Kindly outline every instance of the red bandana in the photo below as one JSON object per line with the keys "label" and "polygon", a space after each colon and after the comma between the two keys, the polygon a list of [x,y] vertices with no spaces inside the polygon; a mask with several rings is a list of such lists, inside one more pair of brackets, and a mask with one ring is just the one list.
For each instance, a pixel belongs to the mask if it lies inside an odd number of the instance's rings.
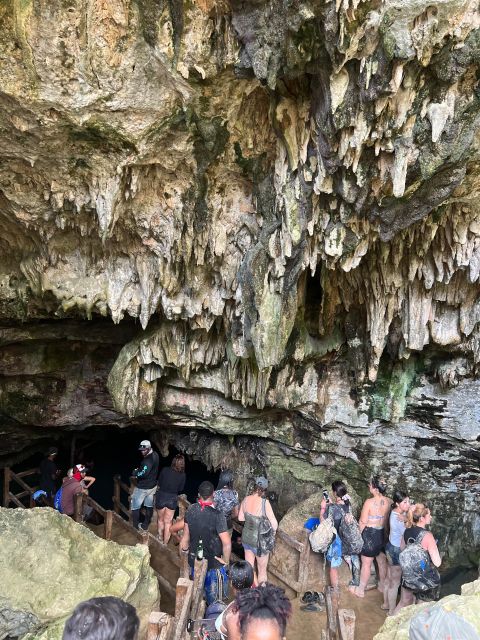
{"label": "red bandana", "polygon": [[200,498],[197,500],[201,507],[201,511],[203,511],[205,507],[209,506],[213,506],[213,501],[204,501]]}

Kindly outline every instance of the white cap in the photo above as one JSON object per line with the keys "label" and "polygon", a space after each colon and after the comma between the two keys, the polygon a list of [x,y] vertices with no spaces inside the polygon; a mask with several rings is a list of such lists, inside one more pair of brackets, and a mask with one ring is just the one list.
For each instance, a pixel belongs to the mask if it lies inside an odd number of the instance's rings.
{"label": "white cap", "polygon": [[138,448],[140,450],[150,449],[151,447],[151,442],[148,440],[142,440]]}
{"label": "white cap", "polygon": [[85,466],[81,464],[79,464],[75,466],[75,469],[79,472],[84,472],[85,470]]}

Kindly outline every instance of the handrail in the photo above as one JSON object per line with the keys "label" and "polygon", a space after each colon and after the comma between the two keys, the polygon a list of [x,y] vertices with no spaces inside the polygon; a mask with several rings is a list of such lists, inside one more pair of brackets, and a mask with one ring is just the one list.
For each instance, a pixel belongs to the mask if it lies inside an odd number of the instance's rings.
{"label": "handrail", "polygon": [[[21,508],[28,508],[20,500],[20,498],[30,496],[29,505],[30,507],[34,506],[33,495],[38,489],[38,487],[28,485],[22,478],[38,474],[40,469],[36,468],[16,473],[9,467],[4,467],[4,474],[3,501],[3,506],[6,507],[12,502]],[[24,490],[19,493],[14,494],[10,489],[10,484],[14,482]]]}

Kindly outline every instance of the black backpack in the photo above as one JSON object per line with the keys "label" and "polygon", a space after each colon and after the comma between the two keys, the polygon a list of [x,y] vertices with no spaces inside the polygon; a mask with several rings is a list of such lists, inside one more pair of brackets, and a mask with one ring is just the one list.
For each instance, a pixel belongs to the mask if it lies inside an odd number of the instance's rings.
{"label": "black backpack", "polygon": [[420,544],[428,531],[423,531],[418,534],[416,538],[409,538],[407,545],[399,554],[399,560],[402,571],[402,585],[411,591],[415,594],[422,593],[435,589],[440,585],[440,575],[436,567],[432,564],[429,553]]}

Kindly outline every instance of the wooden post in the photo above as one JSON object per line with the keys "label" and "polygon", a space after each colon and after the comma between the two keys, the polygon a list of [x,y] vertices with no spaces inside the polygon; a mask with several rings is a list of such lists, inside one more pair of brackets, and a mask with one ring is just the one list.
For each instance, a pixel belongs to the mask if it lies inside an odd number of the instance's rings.
{"label": "wooden post", "polygon": [[334,592],[334,590],[331,586],[327,586],[325,590],[326,601],[327,621],[327,637],[332,640],[337,637],[337,622],[338,600],[338,592]]}
{"label": "wooden post", "polygon": [[9,494],[10,490],[10,468],[5,466],[4,471],[4,475],[3,498],[3,505],[4,507],[8,507],[10,503],[10,498]]}
{"label": "wooden post", "polygon": [[131,476],[130,479],[129,489],[128,502],[129,517],[129,521],[132,525],[132,517],[131,513],[132,509],[131,510],[132,495],[134,490],[136,486],[136,478],[133,476]]}
{"label": "wooden post", "polygon": [[298,581],[302,592],[306,590],[308,584],[309,576],[309,565],[310,553],[309,532],[305,529],[303,529],[301,542],[303,543],[304,547],[303,551],[300,552]]}
{"label": "wooden post", "polygon": [[113,505],[115,513],[120,514],[120,508],[119,506],[121,498],[121,490],[120,486],[121,476],[119,475],[115,475],[114,478],[114,486]]}
{"label": "wooden post", "polygon": [[74,520],[77,522],[82,522],[83,516],[83,494],[81,493],[77,493],[74,497]]}
{"label": "wooden post", "polygon": [[188,590],[190,584],[190,580],[187,578],[182,578],[182,577],[177,580],[176,588],[175,611],[175,617],[177,621],[180,616]]}
{"label": "wooden post", "polygon": [[159,611],[155,611],[150,614],[148,622],[147,633],[147,640],[157,640],[163,636],[164,630],[169,624],[171,617],[166,613]]}
{"label": "wooden post", "polygon": [[338,622],[339,640],[354,640],[355,628],[356,617],[354,609],[338,609]]}
{"label": "wooden post", "polygon": [[113,517],[113,513],[111,510],[107,510],[105,515],[104,522],[104,536],[105,540],[111,540],[112,534]]}
{"label": "wooden post", "polygon": [[[179,552],[180,556],[180,577],[188,579],[189,577],[188,553],[184,553],[180,550]],[[181,549],[181,544],[180,542],[179,549]]]}

